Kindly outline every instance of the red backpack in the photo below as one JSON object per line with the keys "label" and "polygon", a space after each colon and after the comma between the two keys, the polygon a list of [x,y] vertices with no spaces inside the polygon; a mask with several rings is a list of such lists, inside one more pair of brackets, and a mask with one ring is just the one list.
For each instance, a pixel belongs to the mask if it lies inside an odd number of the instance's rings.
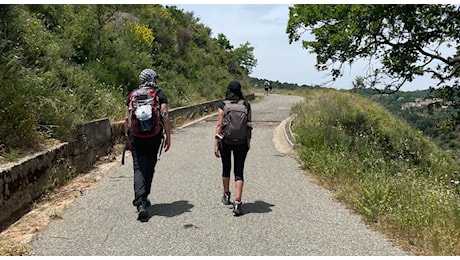
{"label": "red backpack", "polygon": [[131,92],[129,99],[130,100],[128,110],[128,128],[131,134],[137,137],[142,138],[150,138],[155,136],[159,133],[161,128],[160,120],[160,105],[159,98],[155,89],[147,86],[143,86]]}

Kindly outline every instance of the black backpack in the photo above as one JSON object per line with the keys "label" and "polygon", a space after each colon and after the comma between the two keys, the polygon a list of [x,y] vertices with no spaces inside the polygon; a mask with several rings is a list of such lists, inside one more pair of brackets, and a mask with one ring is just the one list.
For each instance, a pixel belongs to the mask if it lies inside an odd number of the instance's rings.
{"label": "black backpack", "polygon": [[128,110],[129,108],[128,119],[128,128],[131,134],[137,137],[144,138],[148,138],[156,136],[160,131],[161,127],[160,122],[161,121],[160,114],[160,105],[159,98],[155,89],[147,86],[143,86],[131,92],[129,99],[130,100]]}
{"label": "black backpack", "polygon": [[223,142],[231,144],[242,144],[246,143],[247,139],[248,129],[248,109],[245,104],[245,100],[224,100],[224,106],[223,110],[224,114],[223,117],[222,130],[222,134],[224,135]]}

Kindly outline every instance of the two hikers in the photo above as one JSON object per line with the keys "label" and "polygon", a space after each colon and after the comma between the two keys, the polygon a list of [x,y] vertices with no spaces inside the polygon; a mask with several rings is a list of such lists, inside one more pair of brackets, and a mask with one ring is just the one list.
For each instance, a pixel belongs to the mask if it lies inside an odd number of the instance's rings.
{"label": "two hikers", "polygon": [[[148,217],[147,208],[152,204],[148,198],[151,192],[152,182],[159,153],[164,146],[165,153],[169,150],[171,143],[171,128],[168,113],[168,99],[166,95],[158,86],[158,75],[151,69],[144,69],[139,76],[141,83],[140,87],[131,92],[126,102],[125,124],[127,143],[127,149],[131,150],[133,160],[134,182],[134,198],[132,203],[137,209],[139,221]],[[236,216],[243,215],[242,206],[242,196],[244,181],[244,165],[251,141],[251,106],[245,99],[241,91],[241,84],[237,81],[231,81],[227,88],[225,98],[218,106],[218,115],[214,151],[215,156],[222,159],[222,181],[223,189],[222,202],[226,205],[233,204],[233,211]],[[232,166],[232,155],[234,160],[233,164],[235,184],[235,199],[233,203],[230,200],[230,173]],[[240,113],[233,119],[228,119],[235,113]],[[237,122],[232,122],[235,118],[239,118]]]}

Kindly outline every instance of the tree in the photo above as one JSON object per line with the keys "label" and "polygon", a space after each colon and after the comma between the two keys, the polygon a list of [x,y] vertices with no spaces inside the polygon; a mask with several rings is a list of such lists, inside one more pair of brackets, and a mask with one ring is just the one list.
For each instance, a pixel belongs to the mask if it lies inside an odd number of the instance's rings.
{"label": "tree", "polygon": [[368,86],[379,90],[385,93],[392,93],[399,90],[404,83],[410,82],[417,76],[429,75],[438,81],[437,87],[458,89],[460,72],[460,5],[442,5],[438,4],[426,5],[401,4],[393,5],[372,4],[348,5],[297,5],[289,8],[289,18],[286,32],[289,37],[289,42],[299,41],[303,33],[310,32],[313,36],[314,40],[302,40],[303,47],[317,55],[317,61],[316,68],[321,71],[331,71],[332,80],[336,80],[343,72],[342,67],[347,64],[351,65],[358,59],[368,59],[367,71],[365,78]]}
{"label": "tree", "polygon": [[219,33],[216,40],[219,45],[223,48],[227,50],[232,50],[234,48],[230,43],[230,42],[223,33]]}
{"label": "tree", "polygon": [[235,54],[240,61],[240,66],[246,69],[248,73],[248,74],[252,73],[252,69],[257,66],[257,60],[254,55],[253,53],[254,47],[251,47],[249,42],[244,43],[246,44],[242,44],[237,48],[234,51]]}
{"label": "tree", "polygon": [[358,92],[360,90],[365,89],[365,87],[364,78],[360,76],[356,77],[352,84],[353,86],[352,90],[356,92]]}

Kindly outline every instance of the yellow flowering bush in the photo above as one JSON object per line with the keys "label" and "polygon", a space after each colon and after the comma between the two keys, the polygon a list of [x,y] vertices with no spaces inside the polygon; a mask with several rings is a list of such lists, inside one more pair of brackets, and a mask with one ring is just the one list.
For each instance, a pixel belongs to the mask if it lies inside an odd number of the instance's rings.
{"label": "yellow flowering bush", "polygon": [[148,47],[152,47],[153,45],[153,41],[155,38],[152,30],[146,26],[141,24],[135,23],[133,23],[132,26],[135,38],[135,40],[141,44],[146,46]]}

